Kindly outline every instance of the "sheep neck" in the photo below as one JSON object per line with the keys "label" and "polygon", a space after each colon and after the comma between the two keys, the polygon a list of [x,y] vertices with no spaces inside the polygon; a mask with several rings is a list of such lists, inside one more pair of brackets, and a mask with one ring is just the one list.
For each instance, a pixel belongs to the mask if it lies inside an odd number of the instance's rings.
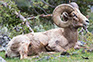
{"label": "sheep neck", "polygon": [[73,47],[77,41],[77,38],[78,34],[77,29],[73,28],[64,28],[64,32],[62,33],[64,37],[68,40],[69,44],[73,44]]}

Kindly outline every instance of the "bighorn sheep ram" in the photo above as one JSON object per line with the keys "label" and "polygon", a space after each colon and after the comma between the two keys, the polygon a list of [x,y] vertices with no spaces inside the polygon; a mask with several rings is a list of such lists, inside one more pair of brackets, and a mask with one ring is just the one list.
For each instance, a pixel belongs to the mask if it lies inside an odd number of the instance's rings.
{"label": "bighorn sheep ram", "polygon": [[[38,54],[38,53],[43,51],[44,52],[50,51],[61,52],[65,51],[75,46],[75,45],[77,41],[77,34],[78,36],[77,29],[80,27],[85,27],[89,24],[89,20],[79,11],[79,8],[77,4],[73,2],[69,4],[63,4],[59,5],[54,9],[53,14],[53,20],[55,24],[59,27],[60,27],[62,28],[52,29],[44,32],[32,33],[27,34],[23,35],[20,35],[15,37],[9,42],[8,47],[6,53],[6,57],[12,57],[19,56],[19,54],[21,59],[27,57],[27,55]],[[63,20],[62,22],[61,18],[62,16]]]}

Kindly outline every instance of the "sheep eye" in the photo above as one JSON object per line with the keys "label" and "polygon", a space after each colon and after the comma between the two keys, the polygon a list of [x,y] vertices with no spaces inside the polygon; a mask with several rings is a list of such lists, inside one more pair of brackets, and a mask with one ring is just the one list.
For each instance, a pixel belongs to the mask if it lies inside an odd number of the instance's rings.
{"label": "sheep eye", "polygon": [[74,15],[77,19],[77,15],[73,13],[73,17]]}

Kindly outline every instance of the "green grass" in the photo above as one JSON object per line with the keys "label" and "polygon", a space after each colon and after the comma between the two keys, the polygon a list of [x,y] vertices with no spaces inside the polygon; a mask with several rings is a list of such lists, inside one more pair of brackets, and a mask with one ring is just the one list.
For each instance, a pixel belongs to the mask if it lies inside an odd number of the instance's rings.
{"label": "green grass", "polygon": [[[88,52],[82,53],[81,51],[83,50],[74,50],[76,51],[70,51],[70,55],[71,53],[72,52],[76,52],[78,53],[73,55],[67,56],[60,56],[60,53],[52,54],[54,55],[49,55],[45,53],[39,54],[41,55],[37,58],[33,58],[31,57],[28,59],[24,59],[20,60],[19,58],[5,58],[4,54],[5,56],[5,52],[0,52],[0,56],[4,58],[7,62],[93,62],[93,52],[89,53]],[[88,57],[90,59],[83,59],[82,56],[84,57]],[[50,57],[48,59],[44,57]]]}

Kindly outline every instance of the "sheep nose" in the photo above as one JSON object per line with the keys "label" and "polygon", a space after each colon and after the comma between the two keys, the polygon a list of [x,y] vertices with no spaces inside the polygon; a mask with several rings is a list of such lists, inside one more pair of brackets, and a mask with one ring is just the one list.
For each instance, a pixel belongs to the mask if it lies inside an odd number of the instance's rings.
{"label": "sheep nose", "polygon": [[87,23],[89,23],[89,20],[86,20]]}

